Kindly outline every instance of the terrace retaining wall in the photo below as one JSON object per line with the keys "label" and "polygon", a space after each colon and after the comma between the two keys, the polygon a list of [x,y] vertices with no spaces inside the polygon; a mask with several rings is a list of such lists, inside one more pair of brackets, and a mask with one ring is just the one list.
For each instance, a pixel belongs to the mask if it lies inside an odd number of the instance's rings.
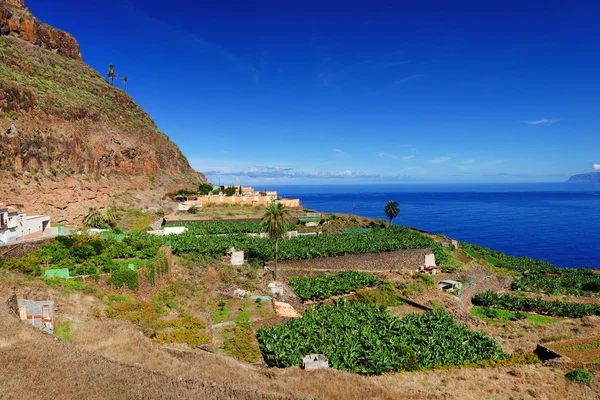
{"label": "terrace retaining wall", "polygon": [[57,238],[55,237],[45,237],[38,240],[33,240],[21,241],[10,244],[0,246],[0,258],[5,260],[15,258],[20,258],[25,256],[29,253],[36,250],[53,241]]}
{"label": "terrace retaining wall", "polygon": [[344,270],[387,271],[398,271],[402,270],[411,271],[417,270],[424,262],[425,255],[433,253],[431,249],[410,249],[390,252],[370,254],[361,254],[333,257],[328,257],[300,260],[296,260],[279,262],[278,265],[282,270],[286,269],[313,270]]}

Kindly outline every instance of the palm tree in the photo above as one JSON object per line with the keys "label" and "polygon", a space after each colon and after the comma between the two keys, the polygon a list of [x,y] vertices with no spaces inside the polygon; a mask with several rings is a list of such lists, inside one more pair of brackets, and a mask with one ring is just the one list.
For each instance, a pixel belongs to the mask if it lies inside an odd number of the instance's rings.
{"label": "palm tree", "polygon": [[128,76],[125,76],[122,78],[124,86],[124,91],[127,92],[127,86],[128,80]]}
{"label": "palm tree", "polygon": [[115,227],[117,222],[117,214],[115,209],[111,207],[107,207],[104,212],[102,216],[102,221],[111,227]]}
{"label": "palm tree", "polygon": [[84,219],[83,221],[85,226],[91,228],[95,228],[99,226],[103,219],[102,216],[96,207],[90,207],[86,214],[84,215]]}
{"label": "palm tree", "polygon": [[384,208],[384,211],[386,215],[389,220],[391,227],[393,219],[397,217],[400,212],[399,203],[393,200],[389,200],[386,204]]}
{"label": "palm tree", "polygon": [[265,213],[262,218],[261,223],[262,227],[264,228],[270,239],[275,240],[275,262],[274,279],[277,280],[278,249],[278,242],[286,233],[290,225],[290,214],[286,207],[280,203],[272,202],[266,209]]}
{"label": "palm tree", "polygon": [[110,65],[109,63],[109,70],[107,74],[110,80],[112,85],[114,85],[114,80],[117,76],[118,75],[114,68],[115,68],[115,65],[111,63]]}

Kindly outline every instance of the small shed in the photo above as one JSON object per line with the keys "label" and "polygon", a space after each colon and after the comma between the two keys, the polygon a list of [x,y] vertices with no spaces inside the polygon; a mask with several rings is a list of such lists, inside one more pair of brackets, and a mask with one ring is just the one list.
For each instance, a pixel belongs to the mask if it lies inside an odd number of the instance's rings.
{"label": "small shed", "polygon": [[302,365],[303,369],[308,370],[324,369],[329,368],[328,360],[324,355],[318,354],[311,354],[302,358]]}
{"label": "small shed", "polygon": [[244,251],[233,251],[231,254],[231,265],[237,266],[245,264],[244,263]]}
{"label": "small shed", "polygon": [[438,283],[438,288],[442,290],[451,292],[456,291],[462,289],[462,283],[458,281],[452,280],[443,280]]}
{"label": "small shed", "polygon": [[424,265],[427,266],[436,266],[436,264],[435,255],[432,253],[425,255],[424,260]]}
{"label": "small shed", "polygon": [[52,301],[42,301],[22,300],[18,300],[18,308],[20,319],[29,323],[35,327],[40,329],[44,332],[52,334],[54,330],[54,307]]}

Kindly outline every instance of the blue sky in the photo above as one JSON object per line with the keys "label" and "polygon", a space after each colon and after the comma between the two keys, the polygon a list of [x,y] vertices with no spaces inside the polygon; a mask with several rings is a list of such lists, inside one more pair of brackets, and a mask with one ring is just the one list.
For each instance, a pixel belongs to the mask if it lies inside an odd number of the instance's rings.
{"label": "blue sky", "polygon": [[213,182],[274,183],[528,182],[561,181],[573,174],[600,170],[600,25],[596,21],[600,6],[593,1],[497,2],[473,1],[385,1],[337,2],[281,0],[163,1],[126,0],[109,3],[93,0],[25,0],[38,19],[73,33],[80,43],[85,61],[105,75],[108,63],[115,63],[119,74],[129,76],[128,92],[179,146],[195,168],[206,173]]}

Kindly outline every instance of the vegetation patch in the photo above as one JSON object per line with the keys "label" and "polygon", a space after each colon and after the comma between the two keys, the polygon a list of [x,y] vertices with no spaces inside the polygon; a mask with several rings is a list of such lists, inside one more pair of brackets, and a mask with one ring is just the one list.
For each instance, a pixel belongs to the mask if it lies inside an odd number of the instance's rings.
{"label": "vegetation patch", "polygon": [[578,368],[565,373],[565,378],[570,381],[582,384],[587,384],[591,383],[594,379],[594,374],[589,371],[585,369]]}
{"label": "vegetation patch", "polygon": [[238,315],[234,328],[225,328],[225,335],[230,337],[224,340],[223,349],[226,354],[241,360],[252,363],[258,362],[260,359],[260,350],[257,348],[256,341],[250,320],[250,312],[242,313]]}
{"label": "vegetation patch", "polygon": [[58,324],[57,324],[54,330],[54,335],[58,338],[65,341],[70,342],[73,340],[70,323],[68,322],[62,322]]}
{"label": "vegetation patch", "polygon": [[522,312],[533,312],[552,316],[572,318],[579,318],[592,315],[600,315],[600,306],[591,304],[564,302],[559,300],[551,301],[535,298],[531,298],[507,294],[499,295],[491,291],[486,291],[473,296],[472,300],[473,304],[483,306]]}
{"label": "vegetation patch", "polygon": [[471,311],[472,315],[482,319],[506,322],[522,320],[526,320],[536,324],[549,324],[561,321],[563,319],[525,313],[524,312],[507,310],[480,306],[474,306]]}
{"label": "vegetation patch", "polygon": [[159,344],[184,343],[196,347],[210,342],[210,336],[205,332],[206,326],[202,321],[184,312],[176,299],[175,288],[172,284],[161,291],[148,301],[139,301],[127,296],[114,296],[109,299],[109,304],[104,313],[108,318],[126,320],[142,328],[143,332]]}
{"label": "vegetation patch", "polygon": [[373,306],[358,302],[351,304],[344,299],[338,299],[330,306],[318,305],[303,314],[303,318],[291,321],[283,326],[262,327],[256,333],[265,363],[271,367],[282,367],[299,366],[305,354],[318,353],[325,355],[333,368],[370,375],[395,371],[412,370],[476,362],[486,360],[502,360],[507,356],[496,342],[483,333],[470,331],[464,326],[457,323],[449,314],[441,312],[430,312],[422,314],[411,314],[400,320],[391,314],[383,307]]}
{"label": "vegetation patch", "polygon": [[600,336],[595,336],[591,337],[568,340],[545,345],[550,349],[559,355],[568,357],[573,360],[585,363],[596,364],[600,364]]}
{"label": "vegetation patch", "polygon": [[116,288],[120,288],[126,286],[131,290],[135,292],[139,289],[139,285],[138,274],[135,270],[130,269],[127,267],[122,267],[118,269],[113,271],[112,270],[110,281]]}
{"label": "vegetation patch", "polygon": [[491,265],[521,273],[523,276],[513,282],[512,289],[525,291],[540,292],[557,295],[564,294],[587,295],[600,295],[600,275],[588,268],[559,268],[547,262],[526,257],[518,257],[510,256],[502,252],[495,251],[488,248],[466,243],[461,243],[461,247],[473,257],[486,259]]}
{"label": "vegetation patch", "polygon": [[[188,222],[178,223],[177,226],[183,226],[187,228],[189,233],[195,235],[243,234],[252,233],[259,233],[264,232],[264,227],[262,227],[260,222],[256,221],[217,221],[219,222],[211,221],[207,221],[205,222]],[[289,230],[295,230],[293,226]]]}
{"label": "vegetation patch", "polygon": [[376,286],[383,283],[378,277],[361,272],[351,271],[344,271],[331,275],[322,275],[303,277],[290,278],[290,286],[302,300],[323,300],[336,295],[345,294],[349,293],[359,288]]}
{"label": "vegetation patch", "polygon": [[388,307],[401,305],[403,302],[398,292],[391,281],[385,281],[381,287],[382,288],[364,289],[357,289],[353,300],[361,302],[366,304],[380,306],[384,306]]}
{"label": "vegetation patch", "polygon": [[[280,241],[279,246],[279,260],[308,259],[322,257],[342,256],[352,254],[369,254],[408,249],[414,249],[431,248],[438,262],[442,264],[448,260],[448,254],[439,243],[428,237],[404,227],[396,227],[385,230],[376,230],[366,233],[351,233],[340,235],[333,234],[313,236],[306,236]],[[245,251],[249,257],[264,260],[275,260],[274,248],[268,240],[241,235],[215,236],[208,236],[198,237],[189,233],[166,238],[173,249],[174,254],[197,252],[215,257],[220,257],[226,254],[231,247]]]}

